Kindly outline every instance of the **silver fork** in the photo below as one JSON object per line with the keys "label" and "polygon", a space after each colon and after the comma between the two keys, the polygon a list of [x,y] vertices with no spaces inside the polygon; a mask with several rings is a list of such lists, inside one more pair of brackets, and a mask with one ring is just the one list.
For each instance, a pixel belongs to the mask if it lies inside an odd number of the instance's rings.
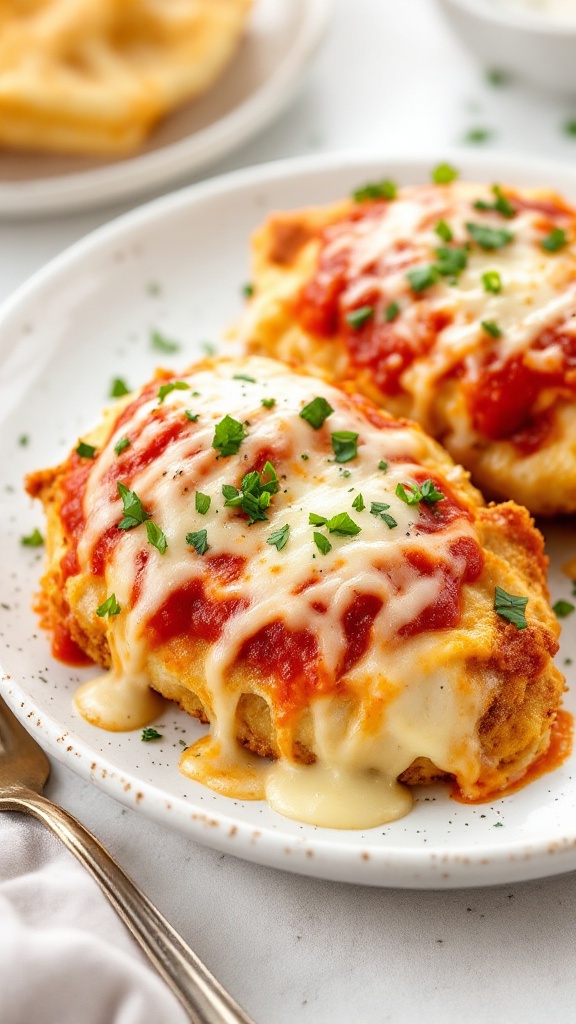
{"label": "silver fork", "polygon": [[254,1024],[251,1020],[219,983],[145,895],[112,858],[100,843],[77,819],[42,795],[50,770],[49,761],[42,750],[0,698],[0,810],[19,811],[33,815],[49,828],[90,872],[130,931],[186,1010],[193,1024]]}

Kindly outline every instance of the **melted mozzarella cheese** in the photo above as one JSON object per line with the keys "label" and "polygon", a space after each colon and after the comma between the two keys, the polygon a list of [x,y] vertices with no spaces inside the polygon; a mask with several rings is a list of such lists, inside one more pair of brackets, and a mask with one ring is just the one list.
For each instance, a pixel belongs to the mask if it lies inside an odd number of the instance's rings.
{"label": "melted mozzarella cheese", "polygon": [[[563,321],[571,331],[576,315],[576,254],[572,246],[552,255],[542,249],[541,241],[550,230],[550,218],[537,209],[520,209],[510,221],[495,213],[475,210],[475,201],[494,204],[494,193],[484,185],[457,184],[445,187],[423,187],[402,189],[380,218],[368,217],[328,231],[322,259],[329,263],[345,249],[349,260],[346,289],[342,297],[342,308],[356,308],[366,299],[379,295],[384,306],[396,300],[401,306],[401,316],[393,323],[397,337],[417,344],[427,318],[446,313],[451,322],[435,335],[431,350],[427,349],[402,375],[402,385],[413,397],[412,415],[429,430],[433,427],[431,415],[436,382],[464,362],[468,375],[474,378],[492,340],[483,330],[482,322],[493,320],[502,333],[498,341],[498,358],[503,362],[514,356],[528,353],[535,340],[547,329]],[[473,242],[468,253],[467,265],[455,281],[443,276],[434,287],[414,296],[406,276],[407,268],[435,263],[437,249],[445,245],[434,230],[439,220],[449,223],[455,247],[471,242],[466,222],[510,232],[514,240],[498,249],[486,251]],[[482,276],[491,270],[499,273],[503,287],[497,295],[486,290]]]}
{"label": "melted mozzarella cheese", "polygon": [[[169,421],[185,424],[174,440],[128,482],[168,541],[164,555],[147,542],[144,524],[122,532],[105,563],[107,593],[114,593],[122,611],[106,622],[114,669],[105,680],[82,687],[75,700],[80,713],[97,724],[119,729],[143,725],[148,691],[148,624],[171,594],[198,578],[209,596],[241,599],[245,603],[225,624],[220,638],[209,646],[204,667],[210,701],[212,740],[183,754],[183,771],[223,791],[252,798],[264,796],[283,813],[340,827],[367,827],[406,812],[411,798],[394,780],[418,757],[430,757],[438,767],[472,784],[479,772],[480,754],[477,726],[487,693],[469,683],[448,657],[441,670],[432,664],[425,635],[402,639],[401,629],[442,598],[446,567],[463,579],[466,559],[454,554],[456,542],[477,538],[470,518],[461,514],[433,533],[419,531],[419,511],[396,496],[396,485],[423,478],[421,461],[430,455],[430,440],[411,426],[375,427],[347,396],[319,380],[294,374],[280,364],[261,358],[204,365],[182,379],[189,390],[173,390],[161,404],[156,396],[141,405],[116,429],[93,464],[84,498],[85,528],[78,547],[79,565],[88,573],[95,547],[106,532],[113,531],[124,515],[114,482],[123,457],[114,451],[119,439],[129,437],[131,458],[152,447]],[[245,642],[279,618],[289,630],[312,632],[326,676],[334,679],[348,643],[342,619],[356,595],[375,595],[381,601],[367,649],[346,675],[347,689],[355,709],[345,714],[338,694],[315,695],[310,702],[317,767],[295,766],[291,744],[278,733],[282,765],[264,773],[240,750],[235,738],[238,692],[233,692],[228,679]],[[266,511],[268,520],[250,525],[237,508],[224,507],[222,485],[240,486],[243,474],[262,462],[264,452],[278,471],[280,487]],[[235,455],[220,458],[212,446],[215,427],[228,414],[245,425],[246,436]],[[247,561],[242,575],[224,587],[206,573],[206,557],[238,554]],[[329,435],[337,430],[358,433],[358,456],[344,465],[335,462]],[[308,522],[311,512],[329,519],[345,511],[362,530],[355,536],[341,536]],[[334,411],[318,431],[298,414],[316,396],[324,396]],[[317,791],[324,811],[303,811],[305,779]],[[205,556],[195,553],[185,536],[205,528],[208,548]],[[424,550],[433,563],[429,575],[418,572],[408,558]],[[397,526],[392,528],[370,510],[372,502],[386,503]],[[289,539],[280,551],[267,539],[288,525]],[[196,490],[211,498],[210,509],[202,516],[195,509]],[[321,554],[312,537],[317,530],[333,545],[328,554]],[[328,809],[338,788],[342,798],[338,814]],[[353,794],[362,791],[365,811],[358,812]],[[139,557],[143,548],[149,556],[143,573]],[[361,494],[365,508],[358,512],[352,503]],[[186,408],[199,416],[195,423],[185,420]],[[275,398],[273,409],[263,407],[262,398]],[[456,478],[461,471],[452,468],[443,476]],[[138,576],[139,598],[131,599]],[[239,379],[238,373],[249,374],[255,382]]]}

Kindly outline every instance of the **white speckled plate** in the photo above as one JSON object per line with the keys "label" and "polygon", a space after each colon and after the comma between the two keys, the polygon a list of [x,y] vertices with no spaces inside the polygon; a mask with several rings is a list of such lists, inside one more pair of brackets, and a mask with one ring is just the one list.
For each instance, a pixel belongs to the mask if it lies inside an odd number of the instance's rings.
{"label": "white speckled plate", "polygon": [[[142,744],[139,733],[111,734],[93,728],[74,715],[71,698],[78,681],[90,677],[92,669],[70,670],[52,659],[47,639],[30,607],[42,564],[42,551],[22,547],[18,539],[43,523],[41,513],[21,491],[24,472],[55,462],[97,417],[106,401],[112,377],[123,376],[133,386],[144,382],[159,359],[149,343],[153,327],[182,342],[182,350],[163,362],[182,368],[235,317],[240,305],[240,287],[248,278],[247,238],[267,210],[332,200],[365,180],[384,175],[405,183],[423,181],[436,160],[320,158],[251,169],[165,197],[101,229],[54,261],[13,297],[0,316],[1,504],[0,653],[4,674],[0,689],[21,720],[57,758],[119,800],[214,847],[265,864],[327,878],[388,886],[447,887],[514,881],[561,872],[576,868],[576,784],[574,759],[515,794],[486,805],[468,806],[451,801],[444,788],[421,789],[413,812],[401,821],[365,832],[321,830],[279,817],[263,803],[234,802],[184,778],[176,768],[182,744],[197,736],[203,728],[170,705],[157,725],[164,740]],[[576,173],[565,168],[491,156],[452,155],[465,177],[556,186],[576,201]],[[554,599],[570,597],[570,583],[561,573],[560,564],[576,553],[574,521],[546,528],[552,562],[551,586]],[[576,655],[568,618],[559,664]],[[574,695],[567,693],[566,706],[575,709]]]}
{"label": "white speckled plate", "polygon": [[35,215],[40,212],[57,212],[96,206],[135,196],[190,176],[246,141],[282,111],[302,82],[304,71],[322,38],[328,22],[332,0],[256,0],[238,52],[222,76],[206,94],[170,114],[154,130],[140,151],[129,157],[112,160],[2,151],[0,163],[0,214],[6,217]]}

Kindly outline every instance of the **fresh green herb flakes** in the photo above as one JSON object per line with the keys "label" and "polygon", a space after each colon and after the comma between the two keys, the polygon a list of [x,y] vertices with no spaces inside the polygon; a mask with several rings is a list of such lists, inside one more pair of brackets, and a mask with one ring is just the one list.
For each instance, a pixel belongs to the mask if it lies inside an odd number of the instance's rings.
{"label": "fresh green herb flakes", "polygon": [[514,237],[512,233],[504,229],[496,229],[491,227],[470,222],[466,222],[466,228],[470,236],[479,247],[486,251],[492,251],[500,249],[513,241]]}
{"label": "fresh green herb flakes", "polygon": [[482,281],[484,289],[487,293],[499,294],[502,290],[502,281],[499,272],[495,271],[487,271],[482,276]]}
{"label": "fresh green herb flakes", "polygon": [[117,489],[123,503],[124,516],[118,525],[117,529],[129,530],[134,528],[152,518],[150,514],[144,510],[141,500],[135,492],[127,488],[120,480],[117,484]]}
{"label": "fresh green herb flakes", "polygon": [[553,611],[558,618],[567,618],[575,609],[575,605],[565,600],[558,600],[553,606]]}
{"label": "fresh green herb flakes", "polygon": [[153,740],[163,739],[163,736],[155,728],[151,727],[147,727],[142,730],[141,741],[146,742],[155,741]]}
{"label": "fresh green herb flakes", "polygon": [[378,464],[378,469],[383,472],[386,472],[388,468],[388,462],[384,460],[381,460]]}
{"label": "fresh green herb flakes", "polygon": [[498,325],[494,320],[482,320],[481,325],[482,329],[488,334],[495,339],[501,338],[503,332]]}
{"label": "fresh green herb flakes", "polygon": [[474,208],[480,211],[487,212],[497,212],[506,218],[511,219],[516,216],[516,210],[510,201],[503,193],[499,185],[492,185],[492,191],[496,200],[492,203],[482,200],[478,200],[474,202]]}
{"label": "fresh green herb flakes", "polygon": [[436,249],[436,262],[435,267],[440,275],[445,276],[456,277],[466,268],[468,257],[466,250],[462,248],[452,247],[450,248],[444,247]]}
{"label": "fresh green herb flakes", "polygon": [[198,555],[204,555],[209,548],[207,541],[207,529],[203,529],[198,531],[189,533],[186,536],[186,543],[190,546],[194,548]]}
{"label": "fresh green herb flakes", "polygon": [[357,457],[357,446],[358,434],[351,431],[339,431],[331,434],[331,441],[336,463],[346,463]]}
{"label": "fresh green herb flakes", "polygon": [[94,459],[97,451],[96,447],[80,441],[75,450],[79,457],[83,458]]}
{"label": "fresh green herb flakes", "polygon": [[242,286],[241,292],[245,298],[251,298],[254,293],[254,285],[250,283],[247,283]]}
{"label": "fresh green herb flakes", "polygon": [[498,615],[514,625],[519,630],[527,628],[527,623],[525,615],[525,609],[528,603],[528,598],[509,594],[499,586],[495,586],[494,609]]}
{"label": "fresh green herb flakes", "polygon": [[209,509],[211,504],[211,500],[210,496],[206,495],[201,492],[197,491],[195,495],[195,505],[196,511],[203,515],[207,513]]}
{"label": "fresh green herb flakes", "polygon": [[181,344],[177,341],[168,338],[159,331],[155,329],[151,333],[151,345],[154,350],[160,352],[167,354],[174,353],[181,349]]}
{"label": "fresh green herb flakes", "polygon": [[257,383],[254,378],[248,375],[242,374],[235,374],[231,379],[243,381],[251,383]]}
{"label": "fresh green herb flakes", "polygon": [[35,528],[31,534],[21,537],[20,542],[22,546],[31,547],[38,547],[44,545],[44,539],[38,528]]}
{"label": "fresh green herb flakes", "polygon": [[107,616],[110,618],[120,614],[121,608],[117,601],[114,592],[97,608],[96,616],[103,617]]}
{"label": "fresh green herb flakes", "polygon": [[276,494],[279,489],[278,477],[272,464],[267,460],[261,474],[255,471],[246,474],[243,478],[240,491],[236,487],[226,484],[222,486],[222,493],[225,499],[225,506],[232,507],[240,507],[248,516],[248,526],[257,521],[266,521],[268,518],[264,510],[269,507],[272,495]]}
{"label": "fresh green herb flakes", "polygon": [[183,381],[174,381],[161,385],[158,392],[158,404],[162,404],[167,396],[175,390],[190,390],[190,385]]}
{"label": "fresh green herb flakes", "polygon": [[352,502],[352,506],[356,511],[360,512],[364,510],[366,506],[365,505],[363,497],[361,493],[359,493]]}
{"label": "fresh green herb flakes", "polygon": [[215,449],[219,452],[219,456],[226,457],[237,454],[242,442],[247,435],[245,428],[241,423],[228,415],[226,415],[216,426],[212,446]]}
{"label": "fresh green herb flakes", "polygon": [[110,397],[114,398],[118,398],[130,393],[130,389],[126,383],[122,378],[114,378],[111,384],[110,393]]}
{"label": "fresh green herb flakes", "polygon": [[569,239],[565,231],[559,228],[554,228],[550,233],[541,240],[541,247],[545,252],[554,253],[564,248],[568,243]]}
{"label": "fresh green herb flakes", "polygon": [[328,539],[322,534],[318,532],[314,531],[313,534],[313,539],[316,546],[320,552],[324,555],[328,554],[332,550],[332,546]]}
{"label": "fresh green herb flakes", "polygon": [[299,416],[307,422],[316,430],[320,429],[325,421],[334,411],[327,401],[321,396],[317,396],[300,411]]}
{"label": "fresh green herb flakes", "polygon": [[267,409],[272,409],[276,404],[276,398],[263,398],[261,401],[261,405]]}
{"label": "fresh green herb flakes", "polygon": [[392,322],[397,319],[401,311],[398,303],[393,300],[384,310],[384,321],[388,323]]}
{"label": "fresh green herb flakes", "polygon": [[190,409],[186,409],[185,411],[184,409],[184,414],[187,420],[194,423],[198,421],[199,417],[199,414],[193,414]]}
{"label": "fresh green herb flakes", "polygon": [[433,169],[431,176],[433,182],[439,185],[448,184],[456,180],[460,173],[453,167],[447,163],[442,163]]}
{"label": "fresh green herb flakes", "polygon": [[417,506],[422,502],[426,504],[433,505],[445,499],[445,495],[437,488],[433,480],[428,478],[419,485],[411,483],[399,483],[396,488],[396,495],[409,506]]}
{"label": "fresh green herb flakes", "polygon": [[361,329],[367,322],[373,318],[374,314],[374,308],[370,305],[364,305],[347,313],[345,317],[346,322],[355,330]]}
{"label": "fresh green herb flakes", "polygon": [[147,521],[146,526],[147,536],[149,543],[156,547],[160,554],[164,554],[168,546],[166,537],[162,530],[152,521]]}
{"label": "fresh green herb flakes", "polygon": [[409,269],[405,275],[412,289],[416,294],[424,291],[438,282],[439,278],[439,272],[435,266],[431,265],[426,265]]}
{"label": "fresh green herb flakes", "polygon": [[446,243],[450,243],[453,239],[453,233],[449,225],[443,220],[439,220],[434,229],[436,234]]}
{"label": "fresh green herb flakes", "polygon": [[131,446],[131,442],[128,437],[123,437],[118,441],[114,447],[114,450],[117,455],[120,455],[122,451]]}
{"label": "fresh green herb flakes", "polygon": [[290,529],[289,524],[286,524],[278,530],[273,532],[267,539],[266,543],[275,546],[278,551],[282,550],[286,545],[288,541]]}
{"label": "fresh green herb flakes", "polygon": [[465,143],[472,144],[482,144],[486,142],[491,138],[493,134],[492,130],[482,127],[476,127],[468,130],[465,134],[463,140]]}
{"label": "fresh green herb flakes", "polygon": [[353,191],[352,196],[354,201],[360,203],[375,200],[386,200],[391,201],[395,199],[397,194],[397,187],[395,183],[389,180],[384,180],[380,182],[368,183]]}

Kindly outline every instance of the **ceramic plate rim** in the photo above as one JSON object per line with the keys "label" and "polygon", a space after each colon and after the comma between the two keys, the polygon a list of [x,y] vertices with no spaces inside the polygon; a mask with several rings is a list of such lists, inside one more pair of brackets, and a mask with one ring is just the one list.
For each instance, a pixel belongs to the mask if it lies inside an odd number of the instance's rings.
{"label": "ceramic plate rim", "polygon": [[[289,841],[282,833],[255,826],[219,811],[185,816],[187,821],[175,820],[171,804],[183,799],[173,798],[154,783],[134,779],[145,799],[123,789],[126,778],[120,776],[112,761],[94,751],[78,736],[66,745],[62,742],[62,726],[48,713],[38,708],[22,686],[2,670],[3,695],[19,719],[57,759],[127,806],[169,826],[177,828],[212,847],[266,865],[318,877],[391,887],[451,888],[509,882],[557,874],[576,868],[576,829],[560,839],[532,843],[522,839],[508,842],[498,853],[480,844],[453,852],[442,847],[391,851],[371,845],[369,840],[354,850],[354,864],[351,848],[338,843],[338,834],[323,830],[311,840]],[[440,154],[335,153],[288,159],[237,171],[180,190],[150,202],[102,226],[64,251],[24,283],[0,308],[0,338],[36,293],[57,280],[78,262],[91,257],[113,241],[125,240],[133,230],[150,230],[153,224],[178,208],[200,206],[207,199],[225,193],[238,193],[277,181],[343,169],[361,173],[391,164],[430,168],[442,158],[459,165],[468,163],[492,172],[497,164],[501,179],[515,172],[546,181],[548,175],[571,182],[576,192],[576,171],[552,161],[529,161],[510,154],[473,154],[459,150],[444,151]],[[215,829],[214,819],[224,827]]]}

